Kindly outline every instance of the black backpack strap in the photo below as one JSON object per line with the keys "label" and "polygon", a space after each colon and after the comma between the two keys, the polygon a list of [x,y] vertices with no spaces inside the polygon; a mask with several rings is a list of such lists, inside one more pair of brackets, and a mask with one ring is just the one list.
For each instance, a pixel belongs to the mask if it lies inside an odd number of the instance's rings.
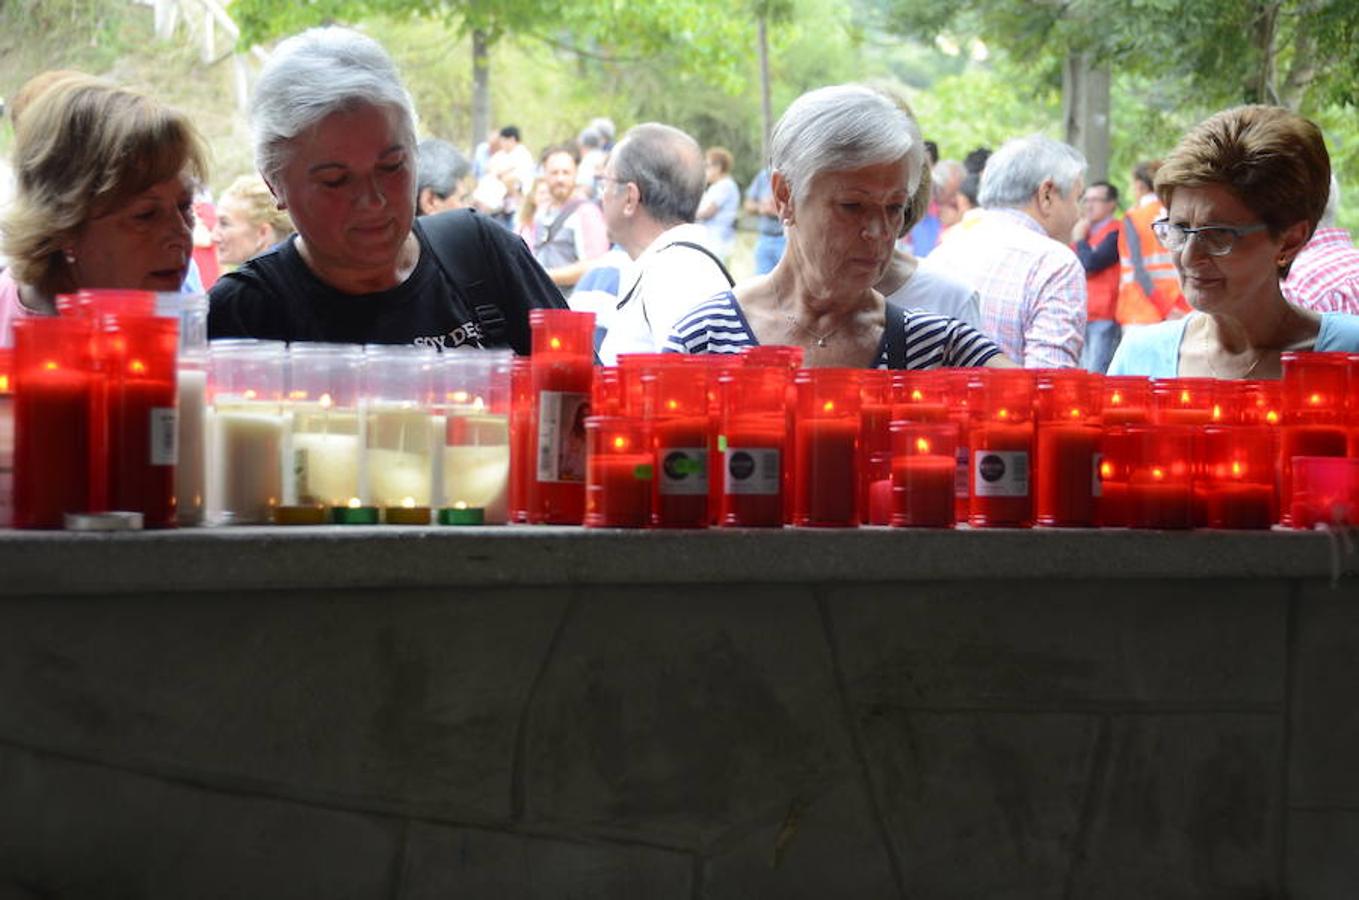
{"label": "black backpack strap", "polygon": [[500,291],[490,260],[491,255],[476,215],[471,209],[460,209],[421,218],[420,223],[438,264],[451,284],[464,295],[479,332],[481,345],[505,344],[507,335],[506,319],[496,299]]}
{"label": "black backpack strap", "polygon": [[541,242],[535,240],[535,254],[544,247],[551,243],[566,221],[577,209],[587,201],[581,198],[573,198],[566,203],[548,226]]}
{"label": "black backpack strap", "polygon": [[884,341],[889,369],[898,370],[905,369],[907,360],[906,333],[906,318],[907,310],[888,301],[885,307]]}
{"label": "black backpack strap", "polygon": [[695,242],[685,241],[676,241],[666,246],[665,250],[676,246],[689,248],[700,252],[710,258],[722,273],[728,283],[729,287],[735,287],[735,281],[733,277],[719,258],[707,248],[700,244]]}

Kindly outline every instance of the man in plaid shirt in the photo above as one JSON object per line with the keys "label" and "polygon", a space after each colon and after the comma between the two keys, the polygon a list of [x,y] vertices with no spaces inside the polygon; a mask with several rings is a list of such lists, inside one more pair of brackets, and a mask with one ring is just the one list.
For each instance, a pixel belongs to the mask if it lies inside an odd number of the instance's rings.
{"label": "man in plaid shirt", "polygon": [[1335,226],[1339,189],[1338,183],[1333,174],[1328,203],[1320,222],[1312,237],[1294,259],[1288,274],[1281,286],[1285,298],[1292,303],[1319,313],[1332,312],[1359,314],[1359,249],[1355,248],[1348,230]]}
{"label": "man in plaid shirt", "polygon": [[988,160],[981,181],[978,199],[985,212],[980,224],[944,243],[921,262],[922,268],[955,277],[971,285],[979,293],[982,331],[997,342],[1006,355],[1028,368],[1078,367],[1085,339],[1087,304],[1085,271],[1068,245],[1078,218],[1086,163],[1082,155],[1070,146],[1039,135],[1009,141]]}

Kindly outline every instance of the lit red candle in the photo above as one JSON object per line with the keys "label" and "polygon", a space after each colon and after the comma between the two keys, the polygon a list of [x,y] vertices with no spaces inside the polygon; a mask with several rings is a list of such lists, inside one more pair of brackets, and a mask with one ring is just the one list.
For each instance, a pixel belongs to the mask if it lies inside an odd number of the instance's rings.
{"label": "lit red candle", "polygon": [[90,445],[90,427],[97,378],[93,363],[93,330],[91,321],[78,318],[18,318],[14,323],[15,437],[14,480],[14,525],[20,528],[63,528],[65,513],[92,512],[90,493],[91,451],[102,453],[104,448]]}
{"label": "lit red candle", "polygon": [[1173,425],[1204,425],[1213,421],[1220,381],[1208,378],[1168,378],[1151,380],[1151,420],[1154,424]]}
{"label": "lit red candle", "polygon": [[1149,379],[1139,376],[1108,376],[1103,381],[1102,419],[1105,426],[1114,426],[1146,423],[1149,419],[1149,412],[1151,401],[1151,384]]}
{"label": "lit red candle", "polygon": [[893,416],[892,391],[892,374],[890,370],[867,370],[862,373],[860,422],[859,505],[868,525],[886,525],[890,523],[892,506],[892,443],[890,424]]}
{"label": "lit red candle", "polygon": [[1033,374],[1024,369],[976,369],[969,380],[970,413],[969,450],[971,455],[969,524],[975,527],[1027,527],[1033,524],[1033,496],[1031,488],[1034,432],[1033,415]]}
{"label": "lit red candle", "polygon": [[583,521],[585,500],[585,426],[592,391],[594,314],[564,310],[531,309],[532,365],[534,464],[529,483],[529,518],[534,523],[579,524]]}
{"label": "lit red candle", "polygon": [[1203,497],[1207,527],[1231,529],[1267,529],[1277,518],[1274,457],[1270,427],[1259,425],[1206,426],[1201,443],[1202,463],[1196,477],[1196,494]]}
{"label": "lit red candle", "polygon": [[1102,376],[1075,369],[1040,372],[1036,376],[1036,409],[1035,522],[1043,526],[1093,526],[1096,521],[1096,504],[1100,491],[1099,470],[1099,447],[1102,434],[1100,411],[1103,398]]}
{"label": "lit red candle", "polygon": [[[1287,352],[1281,355],[1284,423],[1281,430],[1278,466],[1281,497],[1292,497],[1292,479],[1293,459],[1297,457],[1345,457],[1348,451],[1349,437],[1346,420],[1347,393],[1349,386],[1349,365],[1345,353]],[[1291,506],[1284,506],[1284,523],[1288,524]]]}
{"label": "lit red candle", "polygon": [[1359,525],[1359,459],[1328,457],[1299,457],[1294,459],[1294,479],[1289,497],[1290,523],[1293,528],[1311,529],[1319,525],[1330,527]]}
{"label": "lit red candle", "polygon": [[861,374],[859,370],[823,368],[799,370],[795,375],[798,402],[795,429],[794,523],[801,526],[830,527],[856,527],[860,521],[858,483]]}
{"label": "lit red candle", "polygon": [[593,527],[645,528],[651,522],[654,472],[652,448],[645,421],[638,418],[621,416],[591,416],[586,421],[588,441],[585,526]]}
{"label": "lit red candle", "polygon": [[748,366],[742,369],[725,370],[720,376],[720,394],[722,410],[719,466],[721,491],[719,525],[743,527],[781,527],[785,520],[785,471],[788,441],[787,390],[791,382],[791,370],[783,366]]}
{"label": "lit red candle", "polygon": [[893,446],[891,487],[892,505],[890,524],[897,527],[917,527],[946,528],[955,525],[954,485],[956,468],[956,427],[950,422],[924,422],[894,421],[891,426]]}
{"label": "lit red candle", "polygon": [[1193,462],[1194,430],[1192,426],[1157,425],[1153,426],[1127,426],[1131,454],[1126,492],[1128,525],[1137,528],[1170,529],[1187,529],[1193,526]]}

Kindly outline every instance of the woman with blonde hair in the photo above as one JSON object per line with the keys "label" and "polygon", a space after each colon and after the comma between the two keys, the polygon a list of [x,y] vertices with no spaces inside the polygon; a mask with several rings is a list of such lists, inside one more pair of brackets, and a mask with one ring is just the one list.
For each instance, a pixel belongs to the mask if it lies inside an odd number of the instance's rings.
{"label": "woman with blonde hair", "polygon": [[0,276],[0,346],[12,343],[11,322],[21,316],[55,314],[55,295],[86,288],[180,291],[192,256],[193,188],[206,177],[206,156],[200,137],[185,116],[138,92],[93,77],[72,75],[54,81],[25,108],[12,155],[19,190],[3,222],[4,249],[12,264]]}
{"label": "woman with blonde hair", "polygon": [[293,224],[286,211],[281,210],[264,180],[258,174],[238,177],[222,195],[217,205],[217,223],[213,231],[213,240],[217,247],[219,261],[224,264],[235,266],[276,244],[294,232]]}

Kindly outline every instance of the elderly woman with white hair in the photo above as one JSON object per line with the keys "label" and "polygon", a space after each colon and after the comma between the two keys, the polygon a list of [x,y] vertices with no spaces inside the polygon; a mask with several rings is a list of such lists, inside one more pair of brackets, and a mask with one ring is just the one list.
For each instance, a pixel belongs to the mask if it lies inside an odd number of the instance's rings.
{"label": "elderly woman with white hair", "polygon": [[734,353],[759,343],[802,346],[807,367],[893,368],[908,369],[1009,364],[994,343],[964,323],[946,317],[889,304],[875,288],[892,261],[894,245],[926,167],[925,147],[913,119],[882,94],[864,86],[846,85],[817,89],[797,99],[778,121],[771,139],[772,192],[787,235],[787,252],[770,273],[747,280],[701,304],[680,320],[667,339],[667,351],[685,353]]}
{"label": "elderly woman with white hair", "polygon": [[281,209],[289,211],[298,233],[223,277],[211,291],[209,336],[359,343],[416,343],[448,348],[459,346],[510,346],[522,354],[529,351],[528,309],[541,307],[564,308],[562,296],[517,237],[466,209],[416,220],[416,147],[413,106],[389,56],[373,39],[343,28],[311,29],[280,44],[261,75],[252,104],[251,119],[256,164]]}

